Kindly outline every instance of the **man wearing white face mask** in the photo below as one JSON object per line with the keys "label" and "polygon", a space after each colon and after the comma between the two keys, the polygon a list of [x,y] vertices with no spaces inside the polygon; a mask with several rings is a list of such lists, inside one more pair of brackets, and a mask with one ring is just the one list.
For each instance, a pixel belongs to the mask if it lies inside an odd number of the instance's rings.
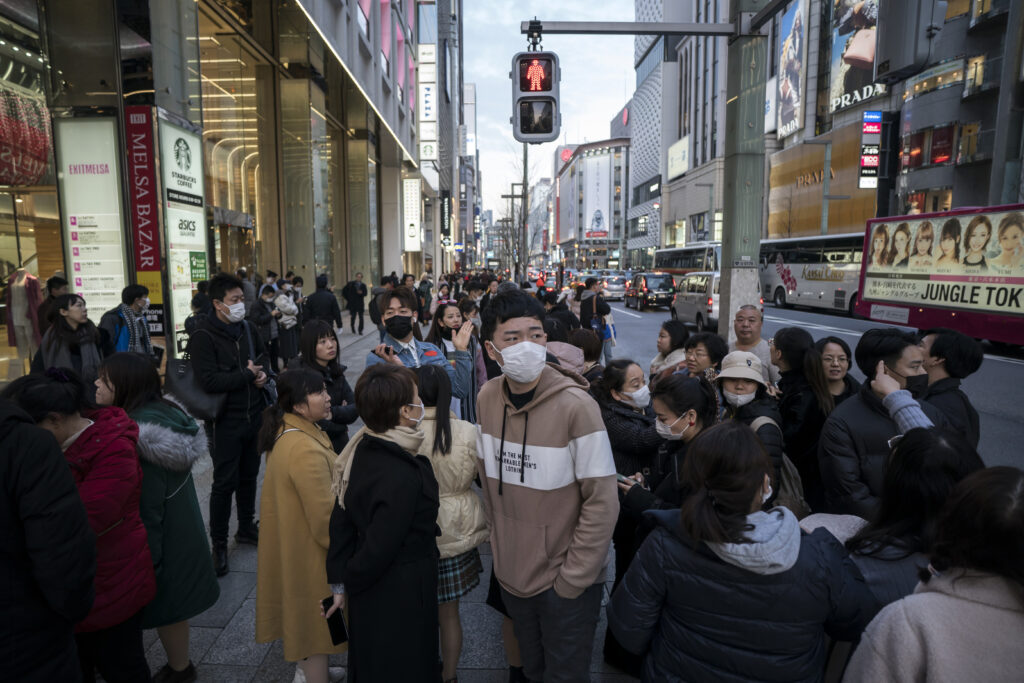
{"label": "man wearing white face mask", "polygon": [[218,274],[210,280],[208,292],[213,308],[208,316],[198,321],[187,348],[195,374],[203,390],[211,394],[227,394],[222,410],[213,422],[212,455],[214,466],[209,518],[214,567],[218,577],[228,573],[227,540],[232,497],[236,499],[238,521],[237,542],[254,545],[258,543],[258,528],[255,519],[256,484],[260,462],[257,441],[262,411],[267,405],[262,388],[269,378],[263,368],[265,359],[261,354],[264,346],[257,329],[245,321],[245,305],[241,280],[226,274]]}
{"label": "man wearing white face mask", "polygon": [[520,647],[525,676],[530,680],[590,681],[589,665],[602,594],[608,548],[618,512],[614,460],[598,407],[587,392],[587,382],[576,374],[547,364],[542,305],[520,289],[496,294],[482,314],[487,353],[501,366],[502,376],[490,380],[479,393],[477,414],[480,424],[477,450],[486,511],[490,524],[495,574]]}
{"label": "man wearing white face mask", "polygon": [[733,351],[722,360],[722,370],[717,376],[716,381],[725,400],[726,418],[742,422],[753,428],[764,446],[775,467],[775,481],[781,467],[784,449],[781,427],[782,419],[775,399],[768,395],[761,362],[757,355],[748,351]]}

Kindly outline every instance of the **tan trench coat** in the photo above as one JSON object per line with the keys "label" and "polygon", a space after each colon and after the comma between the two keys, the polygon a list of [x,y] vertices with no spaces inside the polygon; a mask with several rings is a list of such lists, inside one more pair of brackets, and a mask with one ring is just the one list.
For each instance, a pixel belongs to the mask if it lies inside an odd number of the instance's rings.
{"label": "tan trench coat", "polygon": [[258,572],[255,634],[257,643],[283,639],[285,660],[296,661],[314,654],[333,654],[346,651],[347,645],[332,646],[326,621],[320,614],[319,601],[331,594],[326,575],[326,558],[329,542],[329,526],[334,500],[331,489],[334,454],[328,437],[318,426],[294,414],[285,414],[285,427],[266,459],[266,469],[260,504],[260,542],[258,548]]}

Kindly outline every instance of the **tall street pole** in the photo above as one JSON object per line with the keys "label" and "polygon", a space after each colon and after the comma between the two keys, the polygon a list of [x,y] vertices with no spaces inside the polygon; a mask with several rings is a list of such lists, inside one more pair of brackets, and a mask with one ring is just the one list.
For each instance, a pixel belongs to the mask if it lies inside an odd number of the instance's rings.
{"label": "tall street pole", "polygon": [[528,235],[528,171],[528,144],[523,142],[523,168],[522,191],[522,225],[520,257],[518,261],[523,264],[522,268],[524,280],[527,272],[529,256],[528,251],[529,236]]}
{"label": "tall street pole", "polygon": [[748,28],[752,15],[765,8],[765,0],[731,0],[730,19],[738,29],[728,45],[728,63],[724,175],[725,181],[721,272],[722,280],[719,325],[719,334],[731,340],[735,338],[732,322],[735,312],[744,304],[758,305],[760,287],[757,267],[762,214],[764,179],[764,111],[768,37]]}

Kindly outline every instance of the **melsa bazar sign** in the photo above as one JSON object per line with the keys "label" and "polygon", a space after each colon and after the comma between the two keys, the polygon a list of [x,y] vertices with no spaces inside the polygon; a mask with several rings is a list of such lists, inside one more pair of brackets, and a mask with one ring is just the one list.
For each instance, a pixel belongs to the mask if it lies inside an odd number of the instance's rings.
{"label": "melsa bazar sign", "polygon": [[865,272],[862,296],[865,301],[960,310],[977,313],[1024,315],[1024,205],[996,207],[986,212],[950,212],[920,216],[892,217],[870,221],[868,225],[868,244],[864,254]]}

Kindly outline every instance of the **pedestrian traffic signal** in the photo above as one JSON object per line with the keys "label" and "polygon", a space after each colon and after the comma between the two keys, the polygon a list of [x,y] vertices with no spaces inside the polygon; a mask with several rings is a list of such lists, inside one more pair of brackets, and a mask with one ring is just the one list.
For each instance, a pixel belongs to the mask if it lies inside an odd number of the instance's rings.
{"label": "pedestrian traffic signal", "polygon": [[521,142],[539,143],[557,140],[560,132],[559,87],[560,73],[557,54],[551,52],[521,52],[514,56],[510,76],[513,88],[513,110],[511,119],[515,139]]}

